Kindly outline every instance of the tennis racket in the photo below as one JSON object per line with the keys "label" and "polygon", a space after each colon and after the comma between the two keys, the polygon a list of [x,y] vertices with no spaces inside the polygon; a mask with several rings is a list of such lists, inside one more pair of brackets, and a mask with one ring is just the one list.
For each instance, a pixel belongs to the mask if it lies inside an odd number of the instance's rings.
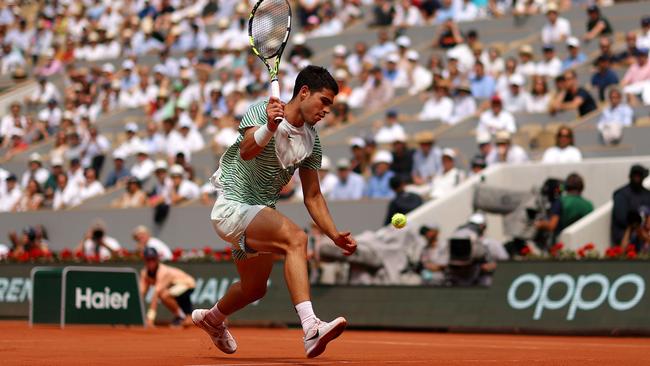
{"label": "tennis racket", "polygon": [[[249,40],[252,50],[262,61],[265,64],[270,75],[271,83],[271,96],[279,99],[280,95],[280,88],[278,78],[278,73],[281,56],[288,41],[291,29],[291,9],[287,0],[259,0],[253,8],[249,18],[248,28],[249,36]],[[283,119],[277,118],[280,122]]]}

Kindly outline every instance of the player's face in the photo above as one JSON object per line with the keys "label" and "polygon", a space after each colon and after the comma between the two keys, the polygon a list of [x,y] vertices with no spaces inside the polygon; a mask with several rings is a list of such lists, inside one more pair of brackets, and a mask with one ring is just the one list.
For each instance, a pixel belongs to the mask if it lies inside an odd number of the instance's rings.
{"label": "player's face", "polygon": [[315,125],[319,121],[323,119],[331,110],[331,106],[333,102],[335,95],[330,89],[324,89],[316,92],[310,92],[306,90],[304,98],[301,103],[301,110],[302,116],[305,122],[311,125]]}

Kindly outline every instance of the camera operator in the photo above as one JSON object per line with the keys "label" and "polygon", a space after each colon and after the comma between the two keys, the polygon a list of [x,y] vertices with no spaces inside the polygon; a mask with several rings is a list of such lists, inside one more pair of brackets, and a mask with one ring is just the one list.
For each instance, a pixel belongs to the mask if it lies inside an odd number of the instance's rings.
{"label": "camera operator", "polygon": [[628,217],[628,225],[624,232],[623,239],[622,237],[621,245],[626,252],[629,250],[627,246],[633,246],[636,253],[646,253],[650,252],[650,207],[642,206],[638,212],[631,211]]}
{"label": "camera operator", "polygon": [[472,215],[468,223],[458,228],[449,240],[449,264],[447,272],[447,284],[453,286],[491,286],[493,273],[496,268],[496,263],[488,246],[483,243],[483,234],[486,227],[485,222],[485,218],[482,214],[478,213]]}
{"label": "camera operator", "polygon": [[445,269],[448,263],[449,255],[445,248],[441,247],[438,242],[439,228],[436,224],[430,227],[426,226],[422,226],[419,231],[421,236],[422,236],[426,239],[427,245],[422,251],[420,258],[420,273],[424,284],[433,285],[440,285],[444,284],[445,276]]}
{"label": "camera operator", "polygon": [[80,242],[76,249],[77,251],[81,251],[86,257],[91,257],[95,256],[102,261],[107,260],[116,255],[121,247],[118,241],[112,237],[106,235],[106,227],[103,223],[99,222],[93,224],[86,233],[84,237]]}

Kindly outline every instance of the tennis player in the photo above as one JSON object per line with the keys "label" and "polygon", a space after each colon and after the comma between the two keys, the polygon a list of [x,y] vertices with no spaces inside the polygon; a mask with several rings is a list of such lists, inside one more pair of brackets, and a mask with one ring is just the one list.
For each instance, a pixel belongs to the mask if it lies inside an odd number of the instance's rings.
{"label": "tennis player", "polygon": [[[273,253],[285,255],[284,275],[292,300],[301,322],[304,333],[304,344],[307,357],[316,357],[324,351],[327,343],[340,335],[348,324],[342,316],[330,322],[323,322],[315,316],[310,299],[307,265],[307,236],[301,228],[274,208],[280,191],[298,168],[304,194],[304,203],[312,219],[332,241],[348,256],[356,251],[356,243],[349,232],[338,232],[320,190],[318,174],[322,155],[320,142],[314,125],[328,114],[338,90],[337,83],[325,68],[309,65],[299,73],[296,79],[292,98],[286,105],[274,97],[252,105],[244,115],[239,127],[240,137],[222,156],[220,167],[210,179],[217,189],[218,197],[211,214],[213,226],[220,237],[234,246],[233,255],[240,277],[240,282],[234,284],[212,309],[197,309],[191,314],[194,323],[208,333],[216,346],[225,353],[234,353],[238,347],[223,321],[228,316],[265,296],[268,280],[273,264]],[[284,118],[277,124],[276,117]]]}

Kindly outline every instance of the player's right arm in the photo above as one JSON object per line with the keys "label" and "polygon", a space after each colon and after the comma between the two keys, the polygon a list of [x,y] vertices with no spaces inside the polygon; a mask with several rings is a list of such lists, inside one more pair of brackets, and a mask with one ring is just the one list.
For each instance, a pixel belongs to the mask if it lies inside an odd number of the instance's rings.
{"label": "player's right arm", "polygon": [[266,107],[266,111],[267,121],[266,125],[255,127],[250,127],[245,130],[244,134],[244,138],[240,144],[240,155],[243,160],[250,160],[256,157],[264,148],[277,129],[278,125],[275,121],[276,118],[284,118],[284,104],[279,99],[271,97]]}

